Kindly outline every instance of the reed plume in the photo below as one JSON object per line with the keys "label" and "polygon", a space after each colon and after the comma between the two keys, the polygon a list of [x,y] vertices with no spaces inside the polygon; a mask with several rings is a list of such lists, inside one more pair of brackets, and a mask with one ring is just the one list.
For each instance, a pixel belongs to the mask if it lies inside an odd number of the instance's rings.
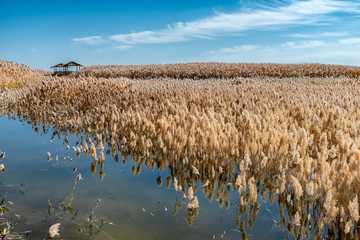
{"label": "reed plume", "polygon": [[277,199],[281,228],[285,228],[287,222],[297,227],[288,229],[295,237],[300,239],[312,229],[315,238],[339,232],[356,239],[356,227],[359,223],[359,200],[357,196],[360,184],[360,126],[359,67],[313,64],[288,65],[270,64],[239,64],[195,63],[177,65],[119,66],[95,66],[83,70],[82,74],[68,77],[51,77],[42,79],[41,84],[31,85],[19,90],[4,91],[0,94],[1,114],[13,117],[17,116],[45,133],[49,127],[59,130],[68,136],[75,135],[84,141],[75,149],[78,154],[92,154],[91,173],[98,172],[100,179],[104,177],[105,153],[117,160],[121,155],[124,163],[133,164],[133,174],[140,174],[142,167],[170,172],[165,183],[169,187],[173,181],[175,191],[188,198],[189,222],[196,214],[196,196],[189,194],[202,184],[204,194],[210,201],[216,199],[220,206],[229,206],[229,193],[230,189],[238,191],[239,218],[250,210],[253,221],[249,221],[249,226],[253,224],[257,212],[258,197],[273,203]]}

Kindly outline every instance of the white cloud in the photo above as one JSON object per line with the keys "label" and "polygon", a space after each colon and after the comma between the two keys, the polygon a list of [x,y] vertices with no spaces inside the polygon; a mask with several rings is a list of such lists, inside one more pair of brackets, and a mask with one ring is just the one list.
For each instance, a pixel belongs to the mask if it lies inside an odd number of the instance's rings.
{"label": "white cloud", "polygon": [[301,41],[293,42],[295,41],[291,41],[280,45],[283,47],[295,49],[304,48],[311,48],[320,47],[325,45],[325,42],[321,41]]}
{"label": "white cloud", "polygon": [[360,62],[360,56],[357,51],[350,49],[345,46],[335,42],[336,43],[326,43],[326,51],[320,48],[289,48],[291,47],[284,48],[280,46],[280,48],[270,48],[262,46],[255,51],[248,52],[247,54],[232,53],[226,54],[221,54],[218,52],[213,52],[194,60],[197,61],[204,61],[204,57],[206,61],[215,62],[255,62],[262,63],[266,62],[273,63],[314,63],[337,64],[353,65]]}
{"label": "white cloud", "polygon": [[340,44],[347,45],[356,45],[360,46],[360,38],[348,38],[344,39],[340,39],[339,42]]}
{"label": "white cloud", "polygon": [[170,25],[165,29],[154,31],[145,31],[122,34],[117,34],[109,37],[109,39],[126,44],[157,43],[177,42],[184,41],[196,38],[207,38],[219,35],[225,33],[230,33],[239,32],[252,29],[259,29],[267,27],[282,27],[292,25],[301,25],[322,23],[327,20],[326,15],[341,12],[355,13],[359,12],[360,4],[352,2],[348,2],[337,0],[310,0],[308,1],[293,1],[290,5],[277,8],[268,7],[268,8],[253,10],[244,10],[232,13],[218,13],[214,16],[205,18],[195,21],[184,23],[180,22]]}
{"label": "white cloud", "polygon": [[85,44],[93,45],[97,45],[104,42],[105,41],[103,37],[101,36],[89,36],[91,37],[77,38],[73,38],[72,40],[76,42],[87,43]]}
{"label": "white cloud", "polygon": [[42,56],[37,48],[29,48],[29,49],[34,56],[38,57],[42,57]]}
{"label": "white cloud", "polygon": [[242,46],[237,46],[230,48],[223,48],[219,50],[213,51],[211,51],[211,54],[228,54],[239,53],[243,53],[250,52],[256,50],[260,48],[260,46],[256,45],[240,45]]}
{"label": "white cloud", "polygon": [[38,53],[38,49],[36,48],[31,48],[29,49],[32,53],[37,54]]}
{"label": "white cloud", "polygon": [[127,44],[151,43],[157,43],[176,42],[186,40],[186,37],[180,34],[177,34],[174,30],[173,34],[169,34],[170,30],[166,31],[158,31],[160,32],[146,31],[138,32],[126,34],[120,34],[114,35],[109,37],[109,39]]}
{"label": "white cloud", "polygon": [[324,32],[324,33],[306,34],[298,34],[300,33],[294,34],[290,34],[287,36],[294,38],[312,38],[329,37],[341,37],[349,35],[349,33],[347,32]]}
{"label": "white cloud", "polygon": [[133,48],[133,46],[129,45],[117,45],[119,46],[114,46],[113,49],[121,51],[124,51],[128,49]]}

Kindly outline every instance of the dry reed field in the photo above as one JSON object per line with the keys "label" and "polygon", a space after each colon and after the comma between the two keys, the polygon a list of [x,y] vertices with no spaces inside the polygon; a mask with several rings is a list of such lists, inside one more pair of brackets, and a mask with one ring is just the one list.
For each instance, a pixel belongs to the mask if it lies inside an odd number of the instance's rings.
{"label": "dry reed field", "polygon": [[197,79],[220,78],[225,79],[241,77],[249,78],[256,77],[274,77],[278,78],[301,77],[343,77],[356,78],[360,77],[360,67],[335,65],[315,64],[280,64],[262,63],[258,64],[252,63],[187,63],[185,64],[173,64],[151,65],[120,65],[97,66],[86,67],[80,71],[72,74],[73,77],[84,76],[88,76],[108,78],[125,77],[132,79],[172,78],[181,79]]}
{"label": "dry reed field", "polygon": [[0,91],[6,88],[9,89],[17,88],[21,88],[29,84],[34,83],[38,83],[41,78],[41,74],[35,70],[32,69],[22,64],[15,64],[12,62],[6,61],[2,61],[0,58]]}
{"label": "dry reed field", "polygon": [[[125,164],[130,155],[134,174],[140,174],[142,167],[161,170],[170,169],[170,174],[166,180],[166,185],[182,193],[184,201],[187,205],[189,225],[197,217],[199,205],[197,199],[200,187],[209,200],[217,199],[220,206],[230,207],[229,191],[237,191],[239,195],[237,226],[245,238],[244,225],[253,226],[259,209],[258,199],[266,200],[266,194],[272,204],[276,198],[280,216],[277,223],[282,230],[286,229],[298,239],[306,238],[355,239],[359,238],[360,142],[360,95],[359,68],[313,64],[296,65],[262,64],[208,64],[166,65],[162,66],[90,67],[70,77],[46,77],[38,84],[2,93],[3,108],[0,114],[19,118],[33,125],[36,131],[46,132],[50,127],[58,131],[53,135],[62,137],[66,144],[69,135],[76,135],[84,139],[72,149],[79,154],[92,155],[91,171],[104,178],[105,156],[119,160],[120,153]],[[249,216],[246,221],[241,216],[247,212]],[[252,72],[261,67],[262,72]],[[156,183],[162,184],[161,177]],[[178,204],[173,211],[177,212]]]}

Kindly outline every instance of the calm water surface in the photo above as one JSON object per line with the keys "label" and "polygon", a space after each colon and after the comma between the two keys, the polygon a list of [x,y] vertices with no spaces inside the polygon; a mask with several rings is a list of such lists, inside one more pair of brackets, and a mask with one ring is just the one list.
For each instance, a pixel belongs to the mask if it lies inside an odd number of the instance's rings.
{"label": "calm water surface", "polygon": [[[166,179],[169,175],[169,170],[162,171],[147,169],[144,165],[139,176],[132,174],[133,163],[128,159],[125,166],[121,158],[118,163],[110,156],[106,156],[103,181],[100,180],[98,170],[93,176],[90,172],[92,159],[83,155],[77,158],[76,154],[71,148],[79,140],[76,136],[69,138],[70,151],[66,149],[66,145],[56,137],[50,142],[54,130],[49,130],[46,134],[36,133],[31,125],[18,121],[0,117],[0,151],[6,152],[6,156],[1,162],[6,166],[6,173],[0,173],[0,193],[6,200],[14,203],[11,207],[11,211],[21,216],[19,221],[14,215],[9,215],[14,223],[16,232],[30,230],[29,239],[45,239],[49,228],[52,224],[61,223],[60,232],[64,239],[242,239],[243,236],[236,224],[236,218],[238,214],[238,192],[229,191],[230,208],[220,207],[215,196],[213,202],[203,195],[201,186],[195,193],[199,200],[199,208],[197,218],[193,220],[192,227],[188,224],[187,202],[183,200],[183,193],[174,191],[174,186],[166,187]],[[285,233],[274,223],[280,221],[276,200],[272,206],[263,202],[259,197],[259,209],[254,226],[250,228],[247,223],[249,216],[243,214],[239,221],[244,221],[246,234],[248,239],[285,239]],[[80,172],[84,180],[77,182],[74,192],[74,198],[71,203],[72,213],[67,207],[71,197],[76,178]],[[181,203],[182,206],[174,216],[174,206]],[[163,183],[159,186],[156,180],[160,175]],[[52,161],[49,162],[47,152],[51,153]],[[77,170],[73,173],[75,166]]]}

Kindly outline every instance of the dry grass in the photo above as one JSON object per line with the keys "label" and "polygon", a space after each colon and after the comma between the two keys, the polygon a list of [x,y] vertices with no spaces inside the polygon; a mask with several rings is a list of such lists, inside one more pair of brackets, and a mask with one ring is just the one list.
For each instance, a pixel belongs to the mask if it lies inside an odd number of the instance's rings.
{"label": "dry grass", "polygon": [[117,161],[120,153],[125,164],[129,154],[134,165],[133,174],[140,174],[142,166],[162,170],[169,169],[170,173],[165,182],[169,188],[172,182],[176,191],[182,191],[188,202],[188,219],[190,224],[198,213],[197,190],[201,185],[204,195],[211,200],[216,198],[221,206],[229,207],[229,193],[231,189],[239,192],[239,216],[236,221],[240,230],[244,229],[243,215],[248,212],[248,225],[253,226],[259,208],[257,200],[268,195],[271,203],[277,198],[280,216],[279,224],[282,229],[286,229],[299,239],[303,237],[319,239],[325,236],[329,238],[358,238],[359,216],[360,164],[360,101],[358,80],[350,78],[281,78],[263,77],[195,80],[189,79],[181,80],[168,78],[145,80],[130,80],[126,78],[106,79],[91,77],[72,78],[49,78],[38,85],[33,85],[23,89],[4,93],[7,100],[3,114],[20,117],[33,125],[38,130],[41,126],[44,132],[51,127],[66,135],[76,134],[86,139],[73,149],[79,154],[92,155],[91,171],[95,174],[97,167],[100,178],[104,178],[105,152]]}
{"label": "dry grass", "polygon": [[41,78],[41,74],[35,70],[32,69],[22,64],[15,64],[11,62],[7,61],[2,61],[0,58],[0,91],[4,89],[22,88],[23,87],[29,84],[33,83],[37,83],[39,82]]}
{"label": "dry grass", "polygon": [[315,78],[332,77],[339,77],[360,78],[360,67],[336,65],[314,64],[277,64],[263,63],[259,64],[249,63],[188,63],[184,64],[145,65],[120,65],[97,66],[86,67],[80,71],[72,74],[73,77],[86,76],[109,78],[113,78],[124,77],[132,79],[172,78],[181,79],[199,79],[220,78],[225,79],[243,77],[243,78],[266,77],[282,78],[307,77]]}

